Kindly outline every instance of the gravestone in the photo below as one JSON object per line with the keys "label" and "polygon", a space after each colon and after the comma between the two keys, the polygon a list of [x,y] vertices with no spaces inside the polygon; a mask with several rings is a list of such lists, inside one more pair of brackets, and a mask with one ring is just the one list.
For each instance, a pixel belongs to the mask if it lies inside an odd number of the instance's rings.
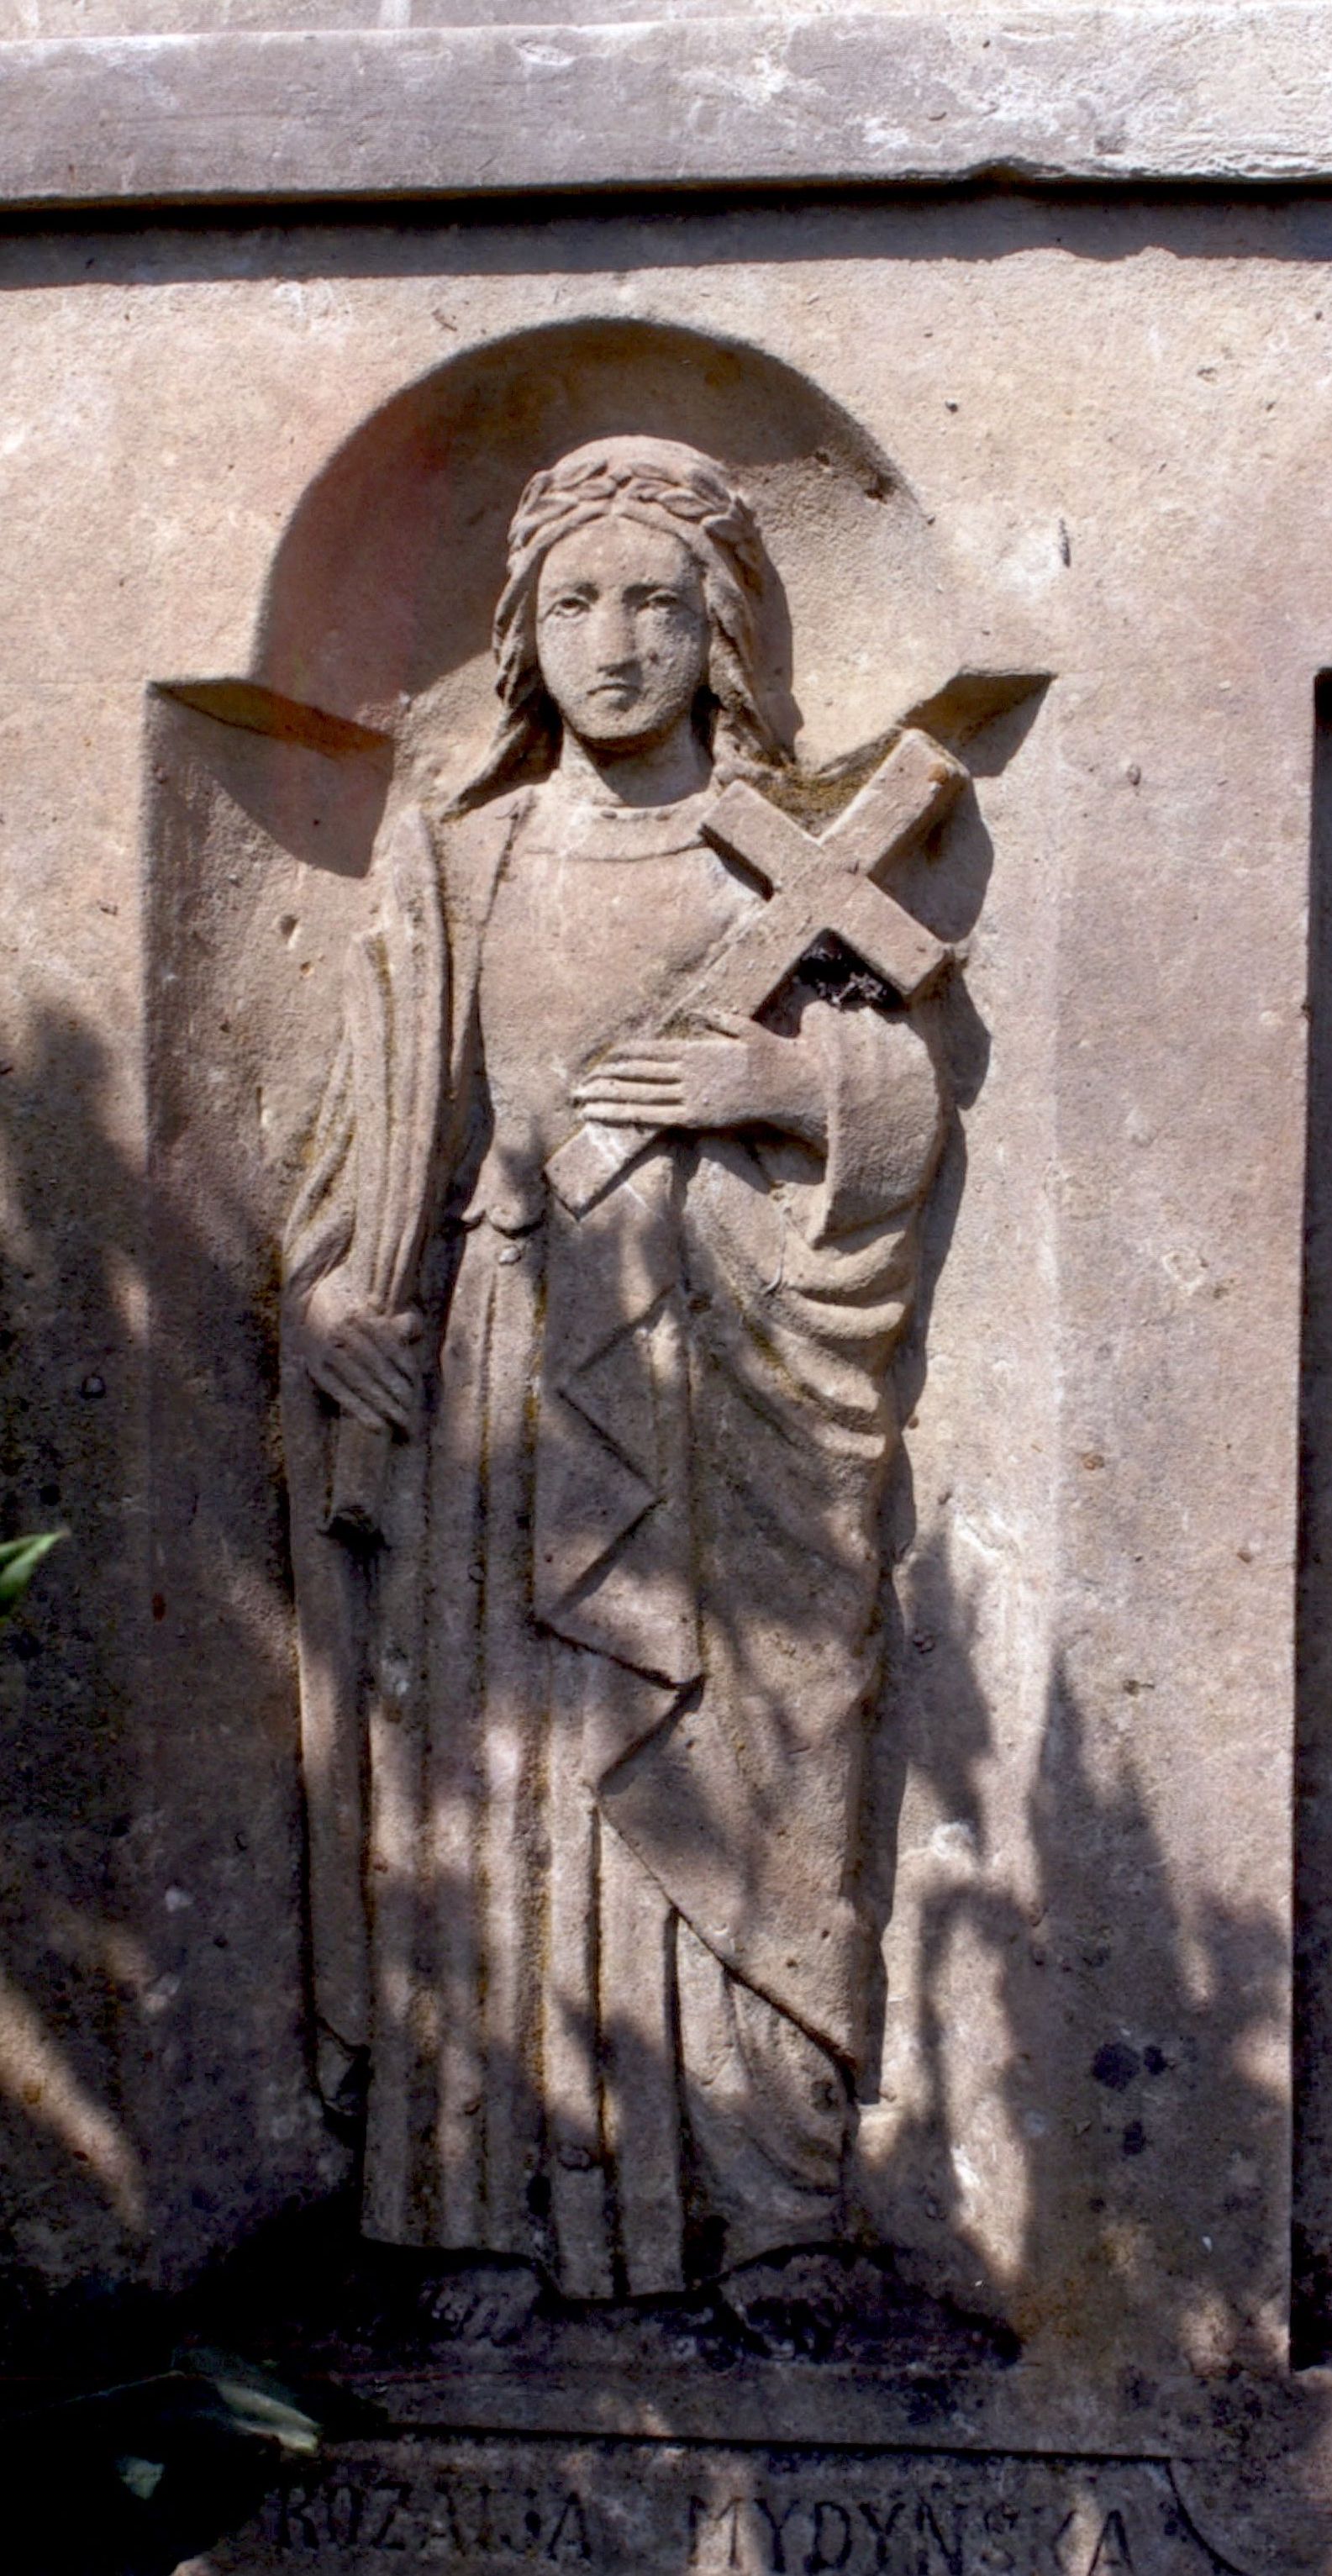
{"label": "gravestone", "polygon": [[68,1528],[2,1640],[8,1788],[0,2055],[13,2416],[109,2381],[245,2382],[319,2425],[178,2525],[171,2431],[108,2435],[107,2474],[158,2557],[204,2576],[581,2568],[633,2576],[1102,2576],[1332,2569],[1332,1447],[1332,592],[1324,469],[1332,418],[1327,34],[1300,6],[977,10],[375,23],[273,6],[223,24],[41,13],[0,40],[6,337],[4,1284],[6,1530]]}

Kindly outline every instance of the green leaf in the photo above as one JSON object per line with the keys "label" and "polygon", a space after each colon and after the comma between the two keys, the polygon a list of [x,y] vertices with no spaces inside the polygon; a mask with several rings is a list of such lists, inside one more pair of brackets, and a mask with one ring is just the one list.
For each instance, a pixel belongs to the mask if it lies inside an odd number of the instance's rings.
{"label": "green leaf", "polygon": [[68,1536],[66,1531],[30,1535],[0,1543],[0,1618],[17,1606],[37,1568],[51,1549]]}
{"label": "green leaf", "polygon": [[127,2454],[115,2461],[116,2472],[122,2481],[139,2500],[146,2502],[150,2500],[166,2473],[166,2464]]}
{"label": "green leaf", "polygon": [[276,2442],[290,2456],[313,2456],[320,2449],[320,2427],[290,2390],[269,2372],[231,2354],[198,2345],[174,2356],[174,2366],[194,2377],[209,2390],[235,2433]]}

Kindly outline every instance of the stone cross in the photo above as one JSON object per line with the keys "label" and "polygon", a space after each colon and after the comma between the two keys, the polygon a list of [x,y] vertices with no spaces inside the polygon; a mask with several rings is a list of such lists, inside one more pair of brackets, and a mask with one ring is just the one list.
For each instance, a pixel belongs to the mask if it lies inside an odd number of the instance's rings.
{"label": "stone cross", "polygon": [[[670,1007],[664,1024],[671,1028],[722,1011],[753,1017],[763,1008],[817,940],[830,934],[844,943],[907,1002],[916,997],[953,953],[875,882],[949,808],[967,778],[966,767],[925,733],[909,727],[837,820],[820,836],[806,831],[746,781],[734,781],[724,790],[701,823],[704,837],[761,882],[768,900],[732,934]],[[547,1163],[548,1179],[565,1206],[576,1216],[588,1211],[643,1148],[648,1131],[587,1123],[560,1147]]]}

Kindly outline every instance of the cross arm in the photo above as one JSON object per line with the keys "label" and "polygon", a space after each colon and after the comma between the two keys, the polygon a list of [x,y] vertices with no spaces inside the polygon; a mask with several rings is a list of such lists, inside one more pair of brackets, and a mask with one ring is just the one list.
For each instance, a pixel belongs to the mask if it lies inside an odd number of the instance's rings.
{"label": "cross arm", "polygon": [[676,1017],[716,1007],[751,1014],[761,1009],[812,943],[829,932],[843,941],[909,1003],[943,966],[950,950],[867,876],[839,863],[826,842],[816,842],[742,781],[727,788],[701,826],[711,843],[762,877],[773,890],[763,909],[736,929],[677,1008]]}
{"label": "cross arm", "polygon": [[[876,874],[923,834],[953,800],[966,776],[965,769],[927,735],[908,728],[844,814],[820,840],[805,830],[744,780],[730,783],[700,825],[706,840],[759,881],[768,899],[738,927],[668,1008],[663,1026],[683,1027],[718,1010],[751,1017],[762,1009],[815,942],[828,933],[839,939],[909,1003],[949,959],[951,951],[873,881]],[[579,1215],[595,1201],[649,1140],[642,1130],[605,1128],[592,1124],[579,1128],[548,1160],[547,1175],[566,1206]]]}
{"label": "cross arm", "polygon": [[855,873],[880,876],[944,817],[970,776],[964,764],[924,731],[909,727],[822,839],[819,846]]}

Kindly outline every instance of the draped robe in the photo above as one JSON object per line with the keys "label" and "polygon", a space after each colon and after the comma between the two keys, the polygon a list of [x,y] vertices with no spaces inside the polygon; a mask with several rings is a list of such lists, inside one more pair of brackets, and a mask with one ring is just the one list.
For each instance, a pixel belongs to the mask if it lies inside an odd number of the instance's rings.
{"label": "draped robe", "polygon": [[[545,1161],[578,1122],[569,1093],[586,1066],[659,1020],[672,992],[758,900],[699,837],[704,798],[641,813],[582,804],[558,776],[439,826],[408,808],[389,829],[415,846],[441,930],[426,977],[387,998],[443,1050],[443,1102],[415,1232],[427,1365],[419,1429],[394,1443],[381,1550],[358,1556],[324,1527],[335,1409],[312,1387],[292,1331],[283,1366],[298,1615],[315,2010],[327,2048],[366,2067],[365,2227],[388,2241],[526,2256],[580,2297],[658,2291],[780,2245],[835,2237],[869,1962],[856,1890],[863,1733],[877,1684],[880,1495],[896,1432],[887,1367],[915,1291],[917,1213],[939,1149],[939,1089],[912,1019],[792,990],[782,1025],[812,1052],[828,1104],[826,1152],[762,1131],[659,1135],[592,1208],[576,1217],[548,1186]],[[386,1133],[375,1062],[342,1044],[286,1245],[289,1304],[354,1253],[365,1157]],[[402,895],[381,851],[380,929]]]}

